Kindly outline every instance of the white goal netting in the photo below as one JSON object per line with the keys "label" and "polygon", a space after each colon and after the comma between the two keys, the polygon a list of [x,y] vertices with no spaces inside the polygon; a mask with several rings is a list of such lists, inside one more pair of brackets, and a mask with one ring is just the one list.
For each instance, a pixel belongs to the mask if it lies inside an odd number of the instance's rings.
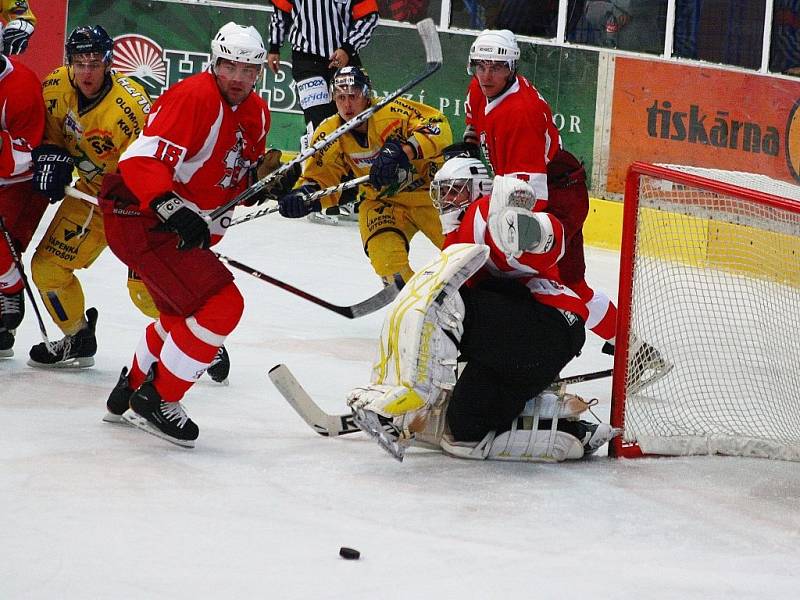
{"label": "white goal netting", "polygon": [[[620,277],[632,277],[630,304],[621,307],[620,318],[627,318],[630,326],[628,368],[624,397],[624,444],[637,444],[644,454],[727,454],[800,460],[800,187],[752,174],[669,166],[669,170],[703,177],[688,183],[667,173],[640,176],[635,201],[638,205],[632,259],[623,261]],[[723,184],[746,188],[740,192]],[[766,199],[759,192],[778,197]]]}

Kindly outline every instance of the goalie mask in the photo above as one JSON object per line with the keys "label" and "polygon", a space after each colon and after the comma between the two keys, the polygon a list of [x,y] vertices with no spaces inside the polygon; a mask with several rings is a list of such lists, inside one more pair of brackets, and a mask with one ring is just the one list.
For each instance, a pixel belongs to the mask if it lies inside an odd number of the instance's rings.
{"label": "goalie mask", "polygon": [[520,56],[520,50],[514,34],[509,30],[485,30],[480,33],[470,48],[467,74],[473,75],[476,64],[483,63],[503,63],[511,70],[513,76],[516,70],[517,62]]}
{"label": "goalie mask", "polygon": [[77,55],[92,54],[96,54],[100,55],[102,61],[107,65],[111,63],[113,56],[113,40],[102,26],[98,25],[92,26],[81,26],[74,29],[70,34],[65,45],[66,61],[70,66],[73,62],[73,58]]}
{"label": "goalie mask", "polygon": [[262,37],[252,25],[247,27],[231,22],[222,26],[211,42],[212,65],[216,66],[221,58],[235,62],[262,65],[265,61],[267,52],[264,47]]}
{"label": "goalie mask", "polygon": [[476,199],[480,196],[490,194],[492,190],[492,180],[485,165],[480,160],[472,158],[456,157],[445,162],[435,175],[430,187],[430,194],[434,205],[439,212],[444,234],[449,233],[457,228],[462,217],[463,210]]}

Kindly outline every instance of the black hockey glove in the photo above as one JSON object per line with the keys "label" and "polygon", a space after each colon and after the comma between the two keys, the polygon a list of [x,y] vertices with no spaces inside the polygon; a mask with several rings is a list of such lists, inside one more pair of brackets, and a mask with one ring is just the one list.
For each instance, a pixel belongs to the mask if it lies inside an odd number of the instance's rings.
{"label": "black hockey glove", "polygon": [[307,201],[307,197],[320,189],[316,184],[305,184],[283,196],[278,201],[279,211],[282,216],[290,218],[298,218],[303,217],[312,212],[317,212],[321,210],[321,204],[319,199],[309,202]]}
{"label": "black hockey glove", "polygon": [[149,205],[163,223],[158,229],[176,232],[180,238],[177,248],[182,251],[196,248],[208,248],[210,244],[210,232],[208,222],[200,215],[187,206],[180,198],[168,193],[153,200]]}
{"label": "black hockey glove", "polygon": [[372,165],[369,174],[369,182],[374,188],[379,189],[402,182],[406,180],[411,169],[411,163],[400,142],[396,140],[387,140],[379,152],[378,157]]}
{"label": "black hockey glove", "polygon": [[8,56],[20,54],[26,50],[30,38],[34,30],[33,26],[26,21],[20,19],[16,19],[9,22],[3,30],[3,54]]}
{"label": "black hockey glove", "polygon": [[33,181],[33,188],[49,198],[50,203],[56,203],[64,197],[64,188],[71,183],[74,164],[73,159],[67,151],[60,147],[52,144],[45,144],[33,149],[31,154],[34,168]]}
{"label": "black hockey glove", "polygon": [[480,149],[478,145],[467,142],[458,142],[445,147],[442,151],[442,155],[445,161],[457,157],[480,159]]}

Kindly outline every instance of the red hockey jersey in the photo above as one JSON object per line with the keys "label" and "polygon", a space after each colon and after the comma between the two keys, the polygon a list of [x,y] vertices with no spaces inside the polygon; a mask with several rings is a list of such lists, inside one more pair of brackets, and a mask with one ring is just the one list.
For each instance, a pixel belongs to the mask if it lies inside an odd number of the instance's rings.
{"label": "red hockey jersey", "polygon": [[482,268],[473,278],[473,282],[490,276],[517,279],[527,286],[537,300],[543,304],[575,313],[585,321],[588,317],[588,310],[585,301],[581,299],[575,291],[563,284],[557,264],[564,254],[568,238],[570,233],[558,218],[551,214],[547,213],[553,227],[555,238],[552,248],[547,253],[537,254],[525,252],[517,258],[509,258],[499,248],[492,238],[488,228],[489,196],[482,196],[472,203],[467,209],[458,229],[448,234],[443,247],[458,243],[473,243],[487,245],[490,249],[489,257]]}
{"label": "red hockey jersey", "polygon": [[0,137],[2,144],[0,151],[0,187],[32,178],[31,149],[41,143],[45,125],[45,108],[39,79],[30,69],[13,57],[5,57],[5,66],[0,73]]}
{"label": "red hockey jersey", "polygon": [[[246,188],[249,181],[248,174],[265,151],[267,134],[270,126],[270,116],[266,102],[253,92],[239,106],[230,106],[222,98],[213,75],[208,71],[188,78],[171,87],[154,103],[148,121],[141,134],[123,153],[119,162],[119,169],[126,184],[140,201],[142,210],[148,211],[152,199],[172,191],[198,212],[206,214],[223,205]],[[211,235],[220,236],[225,232],[222,223],[228,221],[224,218],[213,221]]]}
{"label": "red hockey jersey", "polygon": [[473,77],[469,86],[465,108],[467,125],[472,127],[479,137],[484,154],[489,160],[495,175],[510,175],[529,182],[533,188],[538,201],[546,201],[548,197],[546,166],[561,146],[560,134],[554,122],[549,105],[532,84],[521,75],[517,75],[516,80],[506,92],[489,102],[480,88],[477,78]]}

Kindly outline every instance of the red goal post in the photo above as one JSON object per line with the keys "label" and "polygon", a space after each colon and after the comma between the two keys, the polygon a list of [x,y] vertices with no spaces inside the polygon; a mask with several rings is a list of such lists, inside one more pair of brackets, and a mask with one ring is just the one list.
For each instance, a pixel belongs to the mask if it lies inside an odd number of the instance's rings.
{"label": "red goal post", "polygon": [[761,175],[673,165],[655,165],[637,162],[630,166],[626,183],[620,260],[619,309],[610,423],[625,432],[611,444],[612,456],[719,454],[800,460],[800,187]]}

